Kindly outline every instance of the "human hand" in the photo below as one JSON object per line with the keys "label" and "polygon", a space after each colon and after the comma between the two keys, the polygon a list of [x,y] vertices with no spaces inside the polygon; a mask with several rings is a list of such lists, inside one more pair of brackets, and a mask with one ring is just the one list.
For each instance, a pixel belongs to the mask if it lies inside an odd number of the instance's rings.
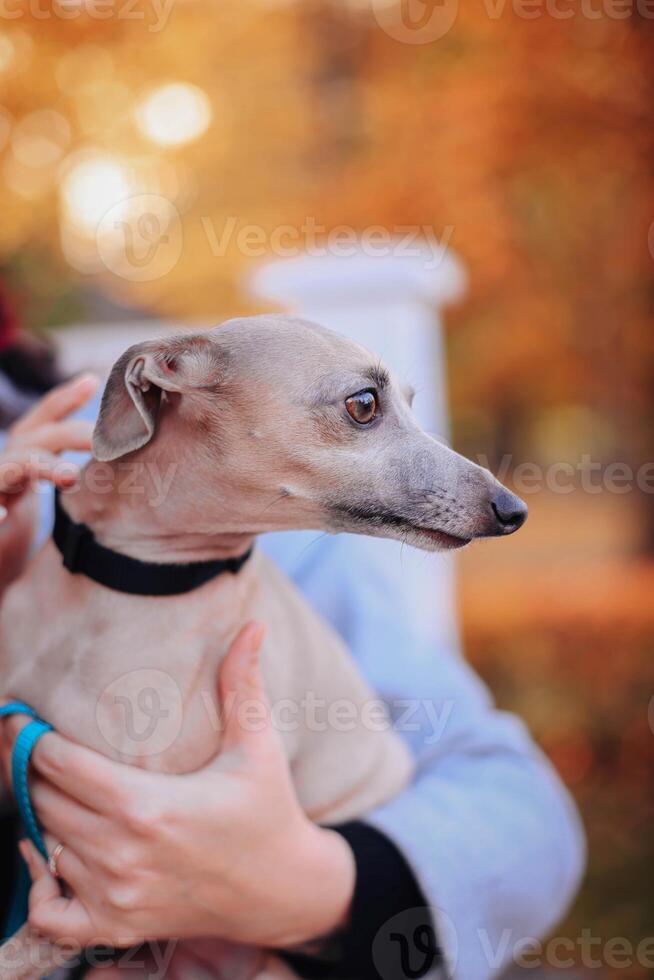
{"label": "human hand", "polygon": [[56,454],[70,450],[89,450],[93,425],[87,422],[69,419],[68,415],[86,402],[97,388],[97,379],[91,375],[83,375],[72,381],[57,387],[43,398],[9,430],[6,443],[0,454],[0,593],[19,576],[26,562],[33,536],[36,519],[36,499],[30,489],[35,480],[48,480],[61,488],[72,485],[78,478],[78,468],[72,464],[58,462]]}
{"label": "human hand", "polygon": [[76,450],[85,451],[90,449],[93,426],[89,422],[71,419],[67,417],[88,401],[97,388],[98,380],[94,375],[86,374],[55,388],[41,399],[10,428],[4,448],[0,455],[0,522],[7,519],[10,508],[16,505],[33,481],[45,479],[60,487],[75,483],[78,473],[76,466],[68,465],[64,468],[57,465],[57,455],[62,452]]}
{"label": "human hand", "polygon": [[[34,881],[29,924],[54,941],[63,936],[87,946],[99,937],[119,947],[154,938],[218,937],[235,943],[284,948],[325,935],[346,921],[354,885],[355,868],[352,853],[340,835],[312,824],[301,809],[293,787],[289,767],[267,706],[258,659],[263,629],[248,623],[233,643],[220,670],[219,693],[223,707],[228,696],[234,699],[223,729],[223,744],[219,755],[204,769],[182,776],[148,772],[118,763],[53,733],[44,735],[33,752],[36,774],[31,795],[45,830],[49,854],[59,841],[65,845],[58,861],[58,872],[71,891],[70,898],[63,895],[32,845],[22,846]],[[255,732],[240,725],[239,705],[253,701],[266,706],[265,721]],[[8,723],[14,733],[25,721],[17,718]]]}

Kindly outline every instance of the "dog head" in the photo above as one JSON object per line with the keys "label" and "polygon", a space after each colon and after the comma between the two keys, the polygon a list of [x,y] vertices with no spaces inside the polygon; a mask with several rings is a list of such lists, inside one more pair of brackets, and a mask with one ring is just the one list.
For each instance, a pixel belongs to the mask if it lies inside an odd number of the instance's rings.
{"label": "dog head", "polygon": [[510,534],[524,523],[528,508],[488,472],[421,431],[411,411],[412,394],[373,355],[350,340],[316,325],[281,315],[234,319],[211,331],[132,346],[115,364],[106,387],[93,444],[95,458],[106,461],[145,456],[152,465],[176,462],[176,477],[163,507],[163,520],[194,531],[251,533],[296,528],[348,531],[403,540],[429,551],[460,547],[474,538]]}

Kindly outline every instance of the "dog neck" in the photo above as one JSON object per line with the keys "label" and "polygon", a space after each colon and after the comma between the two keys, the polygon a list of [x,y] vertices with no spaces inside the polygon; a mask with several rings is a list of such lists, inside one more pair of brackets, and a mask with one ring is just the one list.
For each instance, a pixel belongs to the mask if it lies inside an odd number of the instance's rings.
{"label": "dog neck", "polygon": [[[83,471],[78,485],[61,496],[61,504],[74,522],[88,526],[99,543],[112,550],[146,562],[184,563],[236,557],[247,551],[253,544],[253,535],[234,527],[228,516],[216,521],[214,514],[204,517],[202,503],[183,486],[184,481],[176,481],[174,463],[166,473],[155,459],[132,461],[128,464],[89,462]],[[213,490],[212,511],[216,509]]]}

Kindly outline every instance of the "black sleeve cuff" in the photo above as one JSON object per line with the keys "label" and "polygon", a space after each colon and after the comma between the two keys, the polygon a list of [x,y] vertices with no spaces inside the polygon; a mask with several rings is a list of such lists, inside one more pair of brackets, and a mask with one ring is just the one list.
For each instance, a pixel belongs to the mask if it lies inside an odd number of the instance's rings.
{"label": "black sleeve cuff", "polygon": [[[328,975],[351,980],[418,980],[440,961],[432,917],[425,898],[407,862],[394,843],[381,832],[361,821],[354,821],[331,828],[344,838],[353,852],[356,868],[356,881],[348,924],[335,938],[330,950]],[[317,956],[312,967],[307,959],[295,964],[302,976],[326,975]]]}

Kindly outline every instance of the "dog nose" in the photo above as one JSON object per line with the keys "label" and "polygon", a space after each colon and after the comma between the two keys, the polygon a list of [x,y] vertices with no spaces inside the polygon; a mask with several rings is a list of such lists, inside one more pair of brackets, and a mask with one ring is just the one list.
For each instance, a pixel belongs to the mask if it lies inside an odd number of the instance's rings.
{"label": "dog nose", "polygon": [[491,507],[495,517],[497,526],[497,534],[507,535],[516,532],[524,523],[528,514],[527,505],[517,496],[502,488],[494,497],[491,502]]}

